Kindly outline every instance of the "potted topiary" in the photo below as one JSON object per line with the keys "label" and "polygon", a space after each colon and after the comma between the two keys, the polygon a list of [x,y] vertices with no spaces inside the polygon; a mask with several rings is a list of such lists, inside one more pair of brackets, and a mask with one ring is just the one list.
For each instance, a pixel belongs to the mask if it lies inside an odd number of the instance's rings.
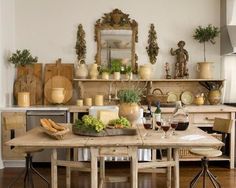
{"label": "potted topiary", "polygon": [[119,111],[119,116],[122,117],[126,117],[132,124],[139,118],[140,112],[140,108],[139,103],[141,100],[142,91],[140,89],[136,88],[128,88],[130,89],[125,89],[119,90],[118,94],[119,102],[120,100]]}
{"label": "potted topiary", "polygon": [[109,76],[111,71],[110,70],[108,67],[102,67],[104,66],[100,67],[99,72],[102,76],[102,79],[107,80],[109,80]]}
{"label": "potted topiary", "polygon": [[16,50],[16,53],[13,53],[9,59],[7,60],[11,63],[15,65],[15,67],[24,66],[31,65],[37,62],[38,58],[36,57],[32,57],[32,55],[31,55],[29,50],[25,49],[24,50],[20,51],[22,50]]}
{"label": "potted topiary", "polygon": [[209,42],[212,44],[215,44],[215,39],[219,34],[220,32],[218,27],[212,26],[210,23],[207,27],[197,26],[199,27],[195,29],[195,34],[194,32],[193,38],[199,42],[199,43],[203,43],[204,49],[204,62],[199,62],[197,65],[197,70],[199,73],[199,78],[204,79],[211,79],[212,77],[211,65],[212,63],[206,61],[206,43]]}
{"label": "potted topiary", "polygon": [[117,59],[113,59],[111,62],[111,72],[113,75],[115,80],[120,80],[120,76],[121,66],[122,65],[121,60]]}

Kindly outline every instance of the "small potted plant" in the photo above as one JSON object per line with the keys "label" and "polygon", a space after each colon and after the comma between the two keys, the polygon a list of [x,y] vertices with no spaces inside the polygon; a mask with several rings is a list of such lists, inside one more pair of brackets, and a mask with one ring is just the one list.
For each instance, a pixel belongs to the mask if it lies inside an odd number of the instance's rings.
{"label": "small potted plant", "polygon": [[117,59],[113,59],[111,62],[111,74],[112,72],[115,80],[120,80],[120,76],[121,66],[122,65],[121,60]]}
{"label": "small potted plant", "polygon": [[110,70],[108,67],[100,67],[99,72],[102,76],[102,79],[107,80],[109,80],[109,76],[111,71]]}
{"label": "small potted plant", "polygon": [[29,50],[25,49],[21,50],[23,51],[19,50],[18,51],[17,49],[15,54],[14,52],[8,60],[10,63],[14,64],[15,67],[18,67],[23,66],[24,67],[28,65],[31,65],[37,62],[38,58],[36,57],[32,57],[32,56]]}
{"label": "small potted plant", "polygon": [[123,89],[118,91],[118,97],[120,102],[119,109],[119,116],[121,117],[125,117],[132,123],[138,119],[140,114],[140,108],[139,103],[141,100],[142,91],[140,89],[136,88],[130,88],[126,89]]}
{"label": "small potted plant", "polygon": [[132,80],[133,76],[132,72],[132,68],[129,64],[127,67],[126,65],[125,72],[126,79],[131,80]]}
{"label": "small potted plant", "polygon": [[213,26],[209,24],[207,27],[198,26],[195,30],[193,37],[196,40],[200,43],[203,43],[204,51],[204,62],[199,62],[197,65],[197,70],[199,73],[199,78],[204,79],[211,79],[212,77],[211,65],[212,63],[206,61],[206,43],[209,42],[212,44],[215,44],[215,38],[220,35],[219,34],[220,32],[218,27]]}

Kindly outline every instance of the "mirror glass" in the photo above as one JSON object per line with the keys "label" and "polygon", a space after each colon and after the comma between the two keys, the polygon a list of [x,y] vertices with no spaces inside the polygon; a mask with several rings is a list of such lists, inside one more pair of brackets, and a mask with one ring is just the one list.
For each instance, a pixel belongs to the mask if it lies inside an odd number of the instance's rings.
{"label": "mirror glass", "polygon": [[137,73],[137,62],[136,64],[137,56],[135,53],[135,44],[138,40],[137,33],[137,24],[135,20],[131,20],[128,14],[124,14],[123,12],[118,9],[114,9],[111,13],[105,13],[101,19],[98,19],[95,25],[95,41],[97,42],[97,46],[96,63],[100,65],[110,67],[113,60],[120,60],[122,64],[126,67],[131,66],[133,73]]}

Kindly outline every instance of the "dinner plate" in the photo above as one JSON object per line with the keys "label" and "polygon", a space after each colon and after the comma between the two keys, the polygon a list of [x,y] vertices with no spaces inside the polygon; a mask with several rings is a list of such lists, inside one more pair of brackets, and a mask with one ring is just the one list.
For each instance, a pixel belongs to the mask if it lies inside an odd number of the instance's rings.
{"label": "dinner plate", "polygon": [[175,102],[179,100],[178,94],[177,94],[173,92],[168,92],[167,95],[168,95],[167,100],[168,103]]}
{"label": "dinner plate", "polygon": [[194,97],[192,93],[188,91],[184,91],[181,95],[181,99],[182,103],[188,105],[188,104],[192,104],[192,103],[194,99]]}

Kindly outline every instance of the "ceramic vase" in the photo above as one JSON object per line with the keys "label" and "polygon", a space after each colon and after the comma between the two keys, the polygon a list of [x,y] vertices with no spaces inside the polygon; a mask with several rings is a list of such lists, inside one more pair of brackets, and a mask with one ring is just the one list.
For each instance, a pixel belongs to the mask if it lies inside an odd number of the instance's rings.
{"label": "ceramic vase", "polygon": [[120,117],[124,117],[128,119],[131,123],[132,124],[134,124],[135,121],[138,120],[140,113],[140,106],[136,103],[121,103],[119,106],[119,115]]}
{"label": "ceramic vase", "polygon": [[90,74],[90,78],[93,79],[97,79],[97,77],[99,74],[98,70],[98,66],[95,62],[94,64],[92,64],[89,74]]}
{"label": "ceramic vase", "polygon": [[120,80],[120,72],[114,72],[113,74],[113,78],[116,80]]}
{"label": "ceramic vase", "polygon": [[150,79],[151,75],[151,68],[147,65],[144,65],[140,66],[139,74],[141,79],[148,79],[146,80]]}
{"label": "ceramic vase", "polygon": [[216,89],[217,90],[210,90],[208,94],[208,100],[211,105],[216,105],[220,103],[221,101],[221,94],[220,90]]}
{"label": "ceramic vase", "polygon": [[212,79],[212,63],[210,62],[198,62],[197,65],[198,78],[201,79]]}

